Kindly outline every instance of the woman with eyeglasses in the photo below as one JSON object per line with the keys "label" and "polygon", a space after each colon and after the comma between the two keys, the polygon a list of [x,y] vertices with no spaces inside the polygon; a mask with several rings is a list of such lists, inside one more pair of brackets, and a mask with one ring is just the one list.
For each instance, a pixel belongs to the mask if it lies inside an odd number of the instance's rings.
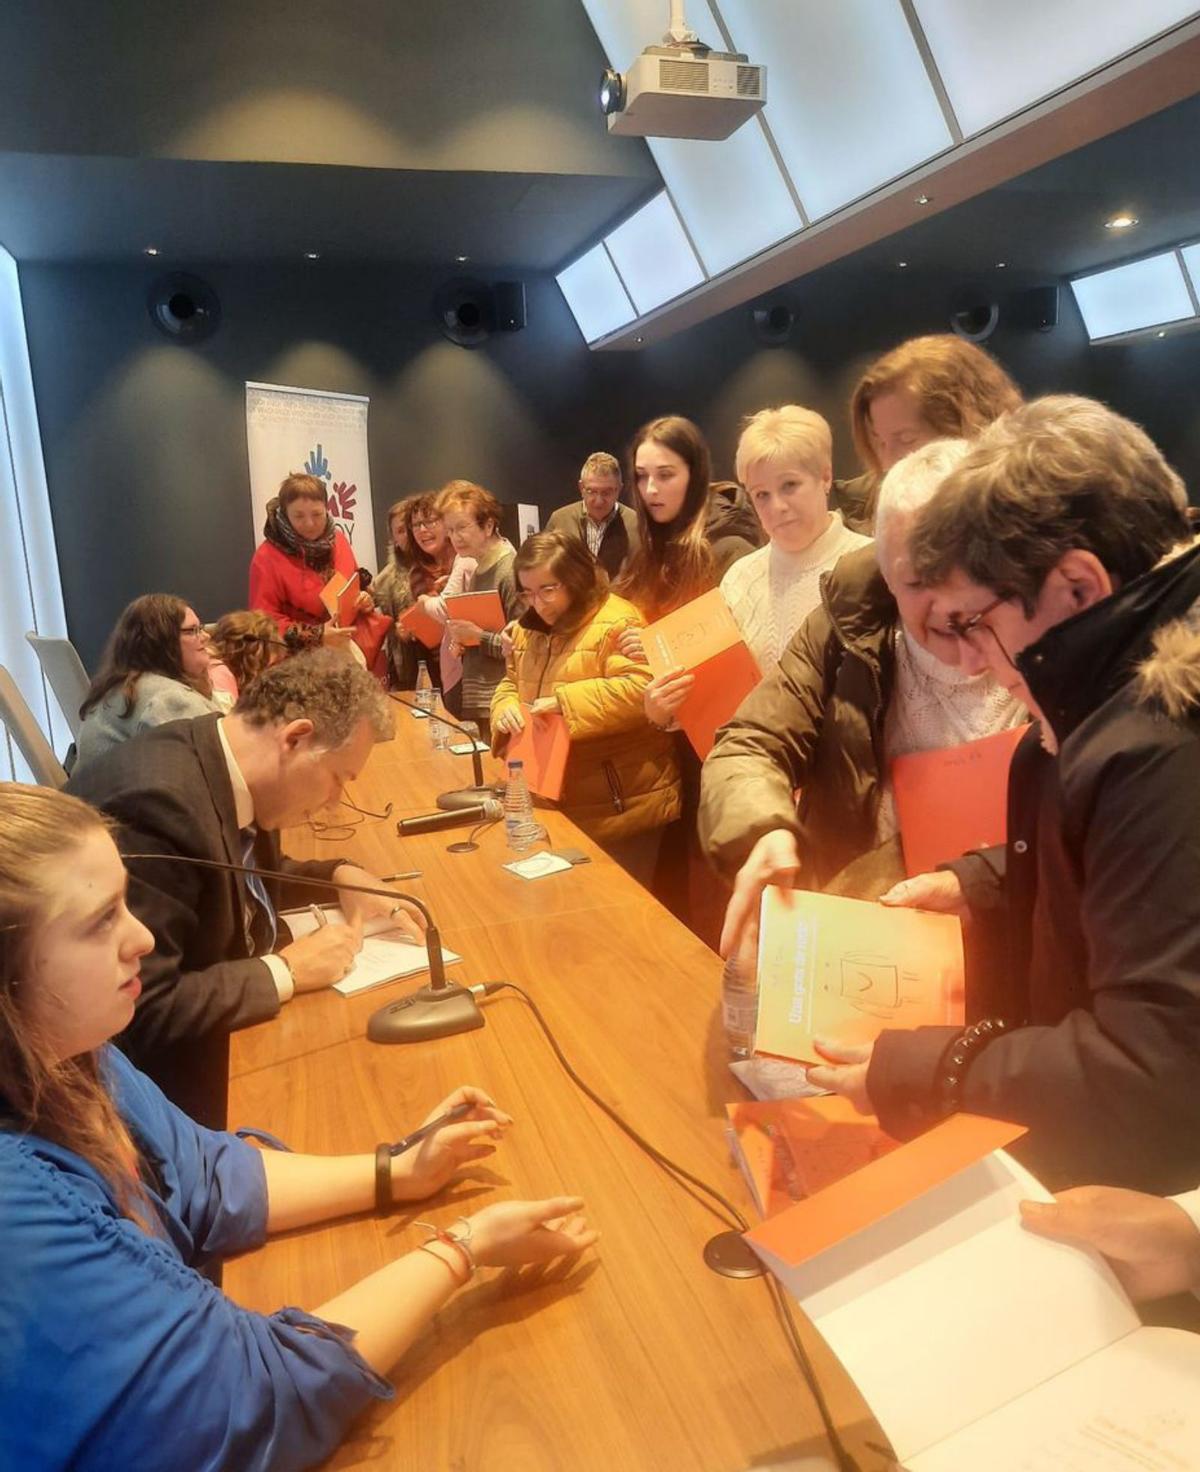
{"label": "woman with eyeglasses", "polygon": [[540,533],[527,538],[514,558],[513,571],[529,605],[514,626],[505,675],[491,697],[492,750],[499,755],[528,722],[561,716],[571,740],[560,805],[565,813],[637,878],[647,883],[653,871],[659,831],[680,813],[680,784],[672,736],[649,725],[642,701],[651,673],[646,665],[620,652],[621,634],[643,624],[635,607],[609,591],[607,574],[593,559],[584,542],[559,533]]}
{"label": "woman with eyeglasses", "polygon": [[377,608],[393,621],[386,642],[388,685],[398,690],[413,689],[415,682],[420,647],[413,635],[397,620],[414,602],[411,587],[411,573],[413,565],[413,546],[408,524],[409,506],[419,498],[409,497],[392,504],[387,514],[390,548],[385,564],[372,581],[371,592]]}
{"label": "woman with eyeglasses", "polygon": [[[446,531],[443,517],[439,508],[437,493],[427,493],[408,501],[405,513],[405,523],[410,553],[409,586],[413,604],[425,598],[435,599],[445,587],[455,560],[455,552]],[[434,688],[442,688],[440,668],[440,646],[429,648],[422,645],[417,653],[417,663],[423,660],[428,668]]]}
{"label": "woman with eyeglasses", "polygon": [[875,544],[845,555],[821,584],[821,601],[783,651],[778,667],[746,699],[731,722],[721,730],[703,768],[700,813],[700,843],[715,866],[735,881],[719,946],[726,956],[736,949],[768,884],[794,885],[875,900],[904,881],[904,869],[890,775],[892,761],[903,754],[948,748],[999,733],[1029,719],[1022,704],[990,674],[970,675],[959,668],[959,634],[933,619],[933,595],[912,578],[907,539],[917,513],[969,450],[965,440],[941,440],[908,454],[889,471],[879,490]]}
{"label": "woman with eyeglasses", "polygon": [[[395,1394],[387,1376],[417,1347],[442,1307],[461,1296],[451,1339],[467,1340],[505,1295],[490,1284],[464,1296],[462,1289],[491,1270],[572,1258],[597,1240],[576,1197],[491,1202],[433,1235],[412,1226],[415,1204],[461,1182],[460,1171],[493,1155],[513,1120],[477,1087],[458,1087],[425,1122],[463,1112],[397,1154],[310,1155],[269,1148],[196,1125],[110,1042],[130,1023],[141,990],[139,967],[155,940],[127,907],[128,878],[104,817],[78,799],[48,788],[0,783],[0,1304],[0,1421],[4,1468],[156,1472],[293,1472],[323,1464],[364,1409]],[[398,1212],[386,1234],[383,1264],[321,1304],[254,1313],[232,1302],[202,1273],[210,1262],[261,1247],[268,1238],[370,1210]],[[422,1370],[445,1355],[445,1334]]]}
{"label": "woman with eyeglasses", "polygon": [[211,652],[208,637],[195,611],[179,598],[165,594],[149,594],[134,600],[122,613],[109,640],[100,667],[81,706],[82,723],[77,739],[76,771],[112,747],[146,729],[174,720],[217,712],[210,672]]}

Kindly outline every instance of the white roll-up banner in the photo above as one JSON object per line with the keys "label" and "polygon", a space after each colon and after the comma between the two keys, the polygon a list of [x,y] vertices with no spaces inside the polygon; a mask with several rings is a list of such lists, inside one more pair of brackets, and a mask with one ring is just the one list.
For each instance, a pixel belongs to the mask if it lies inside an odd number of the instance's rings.
{"label": "white roll-up banner", "polygon": [[370,482],[367,427],[369,401],[367,397],[251,382],[246,382],[246,415],[252,521],[256,545],[262,541],[266,506],[288,474],[312,474],[325,484],[330,514],[351,545],[359,565],[377,571],[376,542]]}

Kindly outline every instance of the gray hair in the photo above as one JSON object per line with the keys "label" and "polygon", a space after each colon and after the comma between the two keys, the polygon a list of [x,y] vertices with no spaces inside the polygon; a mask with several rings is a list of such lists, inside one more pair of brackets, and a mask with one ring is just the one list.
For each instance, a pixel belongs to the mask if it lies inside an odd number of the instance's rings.
{"label": "gray hair", "polygon": [[875,518],[875,536],[878,550],[882,553],[888,532],[904,534],[915,516],[934,496],[945,476],[959,465],[971,448],[966,440],[953,438],[932,441],[904,457],[886,474],[879,490]]}
{"label": "gray hair", "polygon": [[394,712],[377,679],[349,656],[329,649],[297,654],[264,671],[241,692],[233,712],[251,726],[281,725],[302,718],[312,722],[315,743],[325,750],[335,750],[349,742],[362,720],[368,721],[376,742],[391,739],[394,733]]}

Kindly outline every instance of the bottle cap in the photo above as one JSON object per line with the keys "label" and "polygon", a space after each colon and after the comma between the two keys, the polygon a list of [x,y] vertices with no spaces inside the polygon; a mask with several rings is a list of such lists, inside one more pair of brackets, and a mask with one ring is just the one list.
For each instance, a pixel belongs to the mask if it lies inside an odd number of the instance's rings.
{"label": "bottle cap", "polygon": [[510,772],[517,771],[523,771],[523,760],[510,760],[507,764],[508,769]]}

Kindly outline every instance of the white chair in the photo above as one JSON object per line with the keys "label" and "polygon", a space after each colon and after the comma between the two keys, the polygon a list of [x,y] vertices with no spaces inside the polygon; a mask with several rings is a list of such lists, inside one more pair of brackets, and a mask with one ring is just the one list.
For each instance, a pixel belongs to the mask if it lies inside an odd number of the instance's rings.
{"label": "white chair", "polygon": [[73,737],[77,737],[81,723],[79,709],[86,695],[90,682],[85,669],[73,645],[66,639],[40,636],[31,631],[25,634],[26,640],[34,650],[46,678],[65,716]]}
{"label": "white chair", "polygon": [[20,751],[38,784],[62,788],[67,780],[67,775],[7,669],[0,665],[0,720],[6,728],[10,737]]}

